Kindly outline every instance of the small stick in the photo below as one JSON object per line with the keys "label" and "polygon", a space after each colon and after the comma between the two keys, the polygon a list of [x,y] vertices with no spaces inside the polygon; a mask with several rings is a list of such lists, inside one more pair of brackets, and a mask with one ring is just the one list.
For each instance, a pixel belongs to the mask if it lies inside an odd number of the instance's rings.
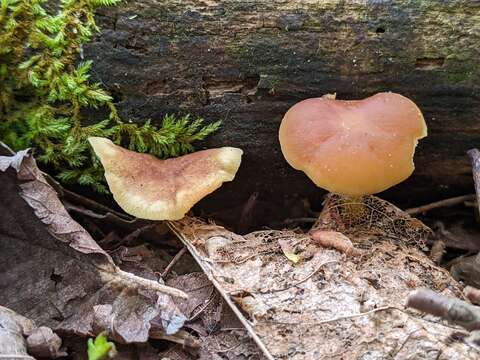
{"label": "small stick", "polygon": [[317,221],[318,219],[319,218],[309,217],[302,217],[298,218],[288,218],[284,220],[284,223],[288,225],[288,224],[297,223],[313,223]]}
{"label": "small stick", "polygon": [[447,207],[456,205],[462,203],[466,201],[470,201],[475,200],[475,194],[470,194],[451,198],[442,200],[414,208],[406,209],[405,212],[410,215],[415,215],[421,213],[427,212],[427,211],[443,207]]}
{"label": "small stick", "polygon": [[155,281],[140,277],[131,273],[119,269],[115,273],[107,272],[107,277],[111,278],[112,281],[117,281],[124,285],[129,286],[134,286],[141,287],[146,289],[161,292],[173,296],[185,299],[188,299],[188,295],[184,292],[178,289],[161,284]]}
{"label": "small stick", "polygon": [[161,278],[164,279],[168,275],[171,270],[181,258],[187,251],[187,247],[183,247],[174,257],[171,261],[167,266],[163,272],[162,271]]}
{"label": "small stick", "polygon": [[423,312],[437,316],[447,320],[455,324],[459,325],[468,330],[480,330],[480,307],[469,304],[466,302],[458,299],[445,296],[428,289],[418,289],[409,296],[407,302],[407,306],[414,308]]}
{"label": "small stick", "polygon": [[126,221],[131,221],[135,219],[128,215],[114,210],[89,198],[80,195],[71,191],[62,188],[64,195],[65,199],[69,200],[78,204],[81,204],[87,208],[99,211],[106,213],[109,213],[118,217]]}
{"label": "small stick", "polygon": [[79,206],[73,204],[67,201],[64,201],[63,204],[66,210],[70,212],[74,212],[92,218],[98,219],[102,219],[106,216],[99,214],[89,209]]}
{"label": "small stick", "polygon": [[124,217],[119,217],[117,212],[108,212],[104,214],[101,214],[87,208],[73,204],[68,201],[63,199],[62,202],[67,211],[77,213],[87,217],[111,223],[120,226],[125,227],[129,227],[134,226],[138,224],[143,224],[148,223],[150,221],[136,218],[128,219]]}
{"label": "small stick", "polygon": [[477,205],[480,212],[480,152],[478,149],[474,148],[467,151],[467,153],[471,161],[472,167],[472,173],[475,186]]}
{"label": "small stick", "polygon": [[157,225],[157,224],[153,222],[153,223],[138,228],[127,235],[122,239],[119,241],[117,246],[120,246],[125,244],[129,244],[133,241],[137,239],[141,234],[151,229]]}

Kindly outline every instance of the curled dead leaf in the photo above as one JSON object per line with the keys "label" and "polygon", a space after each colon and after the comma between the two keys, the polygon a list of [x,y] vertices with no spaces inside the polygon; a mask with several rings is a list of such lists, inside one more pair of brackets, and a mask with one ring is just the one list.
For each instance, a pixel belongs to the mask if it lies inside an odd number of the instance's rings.
{"label": "curled dead leaf", "polygon": [[347,255],[357,255],[361,254],[361,250],[356,248],[348,237],[341,233],[336,231],[319,230],[315,230],[310,233],[313,240],[321,246],[328,248],[332,248],[344,253]]}

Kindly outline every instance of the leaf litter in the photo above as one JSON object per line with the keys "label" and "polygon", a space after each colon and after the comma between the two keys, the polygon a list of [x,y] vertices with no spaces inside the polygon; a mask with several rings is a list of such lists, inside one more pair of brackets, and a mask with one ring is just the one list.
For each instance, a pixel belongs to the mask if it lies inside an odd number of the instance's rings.
{"label": "leaf litter", "polygon": [[[443,269],[438,267],[420,251],[431,231],[417,219],[412,218],[385,201],[374,197],[367,199],[367,206],[361,221],[354,218],[343,207],[345,203],[335,197],[327,200],[327,205],[312,230],[312,235],[320,231],[329,234],[329,238],[323,243],[300,231],[290,230],[279,231],[269,230],[255,232],[242,236],[230,232],[224,228],[195,218],[187,218],[170,224],[172,229],[190,251],[208,277],[237,316],[268,359],[383,359],[387,358],[474,359],[480,355],[479,350],[455,338],[455,334],[465,330],[405,308],[405,300],[414,288],[426,287],[451,296],[462,296],[460,285]],[[298,263],[291,262],[284,254],[286,246],[300,258]]]}
{"label": "leaf litter", "polygon": [[[461,296],[460,287],[445,270],[437,266],[420,251],[431,231],[425,225],[381,199],[369,197],[361,216],[352,217],[348,210],[352,205],[335,195],[328,197],[323,211],[309,234],[299,230],[274,230],[258,231],[242,236],[193,217],[168,224],[191,253],[203,271],[179,275],[165,270],[164,252],[141,241],[144,231],[159,227],[124,217],[94,203],[95,212],[89,210],[91,200],[82,201],[82,206],[68,202],[76,196],[68,193],[67,207],[74,213],[131,230],[131,235],[122,238],[110,231],[103,242],[113,251],[107,253],[99,247],[87,232],[70,217],[28,153],[24,152],[12,157],[0,157],[1,211],[6,214],[0,225],[0,302],[43,325],[50,326],[62,336],[71,350],[72,359],[85,359],[84,348],[67,335],[91,336],[106,330],[110,338],[118,342],[118,359],[229,359],[233,360],[280,359],[372,359],[422,357],[428,359],[478,358],[478,349],[462,341],[461,329],[405,308],[404,301],[413,288],[426,287],[445,295]],[[185,299],[151,290],[151,284],[164,284],[170,289],[181,289],[190,297]],[[150,346],[151,339],[165,340],[174,345]],[[51,330],[44,330],[38,338],[53,336]],[[163,235],[165,226],[160,223]]]}
{"label": "leaf litter", "polygon": [[148,340],[151,322],[162,315],[161,325],[167,333],[173,332],[182,326],[183,316],[175,310],[170,295],[187,296],[184,292],[164,285],[155,277],[145,278],[120,269],[113,261],[110,255],[100,248],[87,232],[71,218],[59,200],[54,190],[47,182],[37,167],[33,158],[26,150],[11,156],[0,156],[0,210],[2,217],[0,224],[0,303],[42,325],[50,327],[60,334],[90,336],[106,330],[110,338],[121,343],[144,342]]}

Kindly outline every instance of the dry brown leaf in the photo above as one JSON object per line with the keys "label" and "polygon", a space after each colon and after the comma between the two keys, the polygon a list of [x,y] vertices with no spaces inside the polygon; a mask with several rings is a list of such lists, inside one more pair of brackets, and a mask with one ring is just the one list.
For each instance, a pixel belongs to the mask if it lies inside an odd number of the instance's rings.
{"label": "dry brown leaf", "polygon": [[[439,322],[426,321],[414,314],[404,310],[404,302],[413,287],[423,286],[452,295],[461,295],[460,287],[450,276],[414,247],[406,249],[391,242],[389,238],[379,239],[360,257],[346,257],[337,250],[319,248],[310,237],[289,231],[259,231],[241,237],[228,232],[222,227],[203,223],[197,219],[186,218],[181,221],[170,223],[173,230],[189,250],[253,339],[268,359],[316,360],[323,358],[341,359],[384,358],[395,357],[401,359],[422,357],[429,358],[434,354],[435,358],[445,360],[454,358],[475,359],[480,355],[479,351],[459,341],[452,341],[451,335],[456,331]],[[288,239],[303,245],[302,262],[295,265],[285,258],[278,245],[278,239]],[[207,242],[216,237],[215,243],[223,246],[208,247]],[[230,346],[229,351],[237,345],[233,342],[224,342]]]}
{"label": "dry brown leaf", "polygon": [[224,360],[261,360],[263,356],[254,343],[249,337],[247,332],[217,291],[204,273],[198,272],[175,277],[168,281],[169,285],[181,287],[190,295],[188,300],[175,299],[176,304],[188,318],[185,326],[198,334],[198,340],[200,344],[198,351],[199,358],[207,360],[213,359]]}
{"label": "dry brown leaf", "polygon": [[[140,245],[135,247],[129,248],[124,247],[117,249],[122,253],[120,267],[124,270],[147,279],[155,280],[165,267],[165,261],[160,250],[144,245]],[[164,294],[159,295],[157,303],[160,310],[159,314],[150,321],[150,332],[154,331],[158,333],[159,331],[163,332],[167,336],[175,334],[182,326],[186,319],[185,315],[177,306],[171,297]],[[182,288],[176,286],[174,285],[175,288]]]}
{"label": "dry brown leaf", "polygon": [[377,241],[383,241],[387,238],[400,244],[420,247],[423,249],[428,237],[432,235],[433,232],[419,220],[407,214],[392,204],[384,200],[372,195],[364,196],[357,201],[337,194],[328,194],[321,213],[315,224],[313,225],[312,230],[324,230],[337,231],[347,236],[354,244],[371,244]]}
{"label": "dry brown leaf", "polygon": [[[159,282],[136,276],[117,267],[109,255],[101,249],[85,230],[71,218],[36,165],[33,157],[25,151],[12,156],[0,156],[0,163],[0,255],[0,302],[34,321],[39,325],[44,325],[65,333],[90,336],[106,327],[111,337],[118,342],[146,342],[151,320],[159,316],[163,309],[162,304],[169,301],[170,297],[157,292],[167,288]],[[166,322],[176,322],[174,329],[181,327],[181,318],[168,318],[171,314],[161,314]],[[183,292],[173,289],[175,294],[183,296]]]}

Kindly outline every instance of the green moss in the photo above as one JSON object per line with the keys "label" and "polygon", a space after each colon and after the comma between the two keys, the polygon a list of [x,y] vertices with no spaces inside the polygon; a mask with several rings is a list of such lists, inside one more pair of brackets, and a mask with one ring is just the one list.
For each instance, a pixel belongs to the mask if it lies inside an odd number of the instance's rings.
{"label": "green moss", "polygon": [[[90,40],[94,33],[99,31],[94,19],[94,12],[97,7],[116,5],[121,0],[61,0],[56,15],[50,15],[46,9],[46,0],[0,0],[0,138],[15,150],[33,147],[39,161],[49,165],[63,182],[74,182],[92,187],[98,191],[106,191],[102,167],[87,142],[88,136],[99,136],[111,138],[117,143],[126,145],[133,150],[150,153],[163,158],[176,156],[193,151],[192,142],[200,140],[220,127],[219,121],[203,127],[201,119],[192,120],[188,115],[179,119],[172,116],[165,116],[161,129],[151,125],[149,121],[141,125],[123,122],[120,118],[109,94],[97,83],[89,82],[90,61],[77,64],[82,45]],[[89,126],[83,124],[85,110],[98,108],[108,114],[104,120]]]}

